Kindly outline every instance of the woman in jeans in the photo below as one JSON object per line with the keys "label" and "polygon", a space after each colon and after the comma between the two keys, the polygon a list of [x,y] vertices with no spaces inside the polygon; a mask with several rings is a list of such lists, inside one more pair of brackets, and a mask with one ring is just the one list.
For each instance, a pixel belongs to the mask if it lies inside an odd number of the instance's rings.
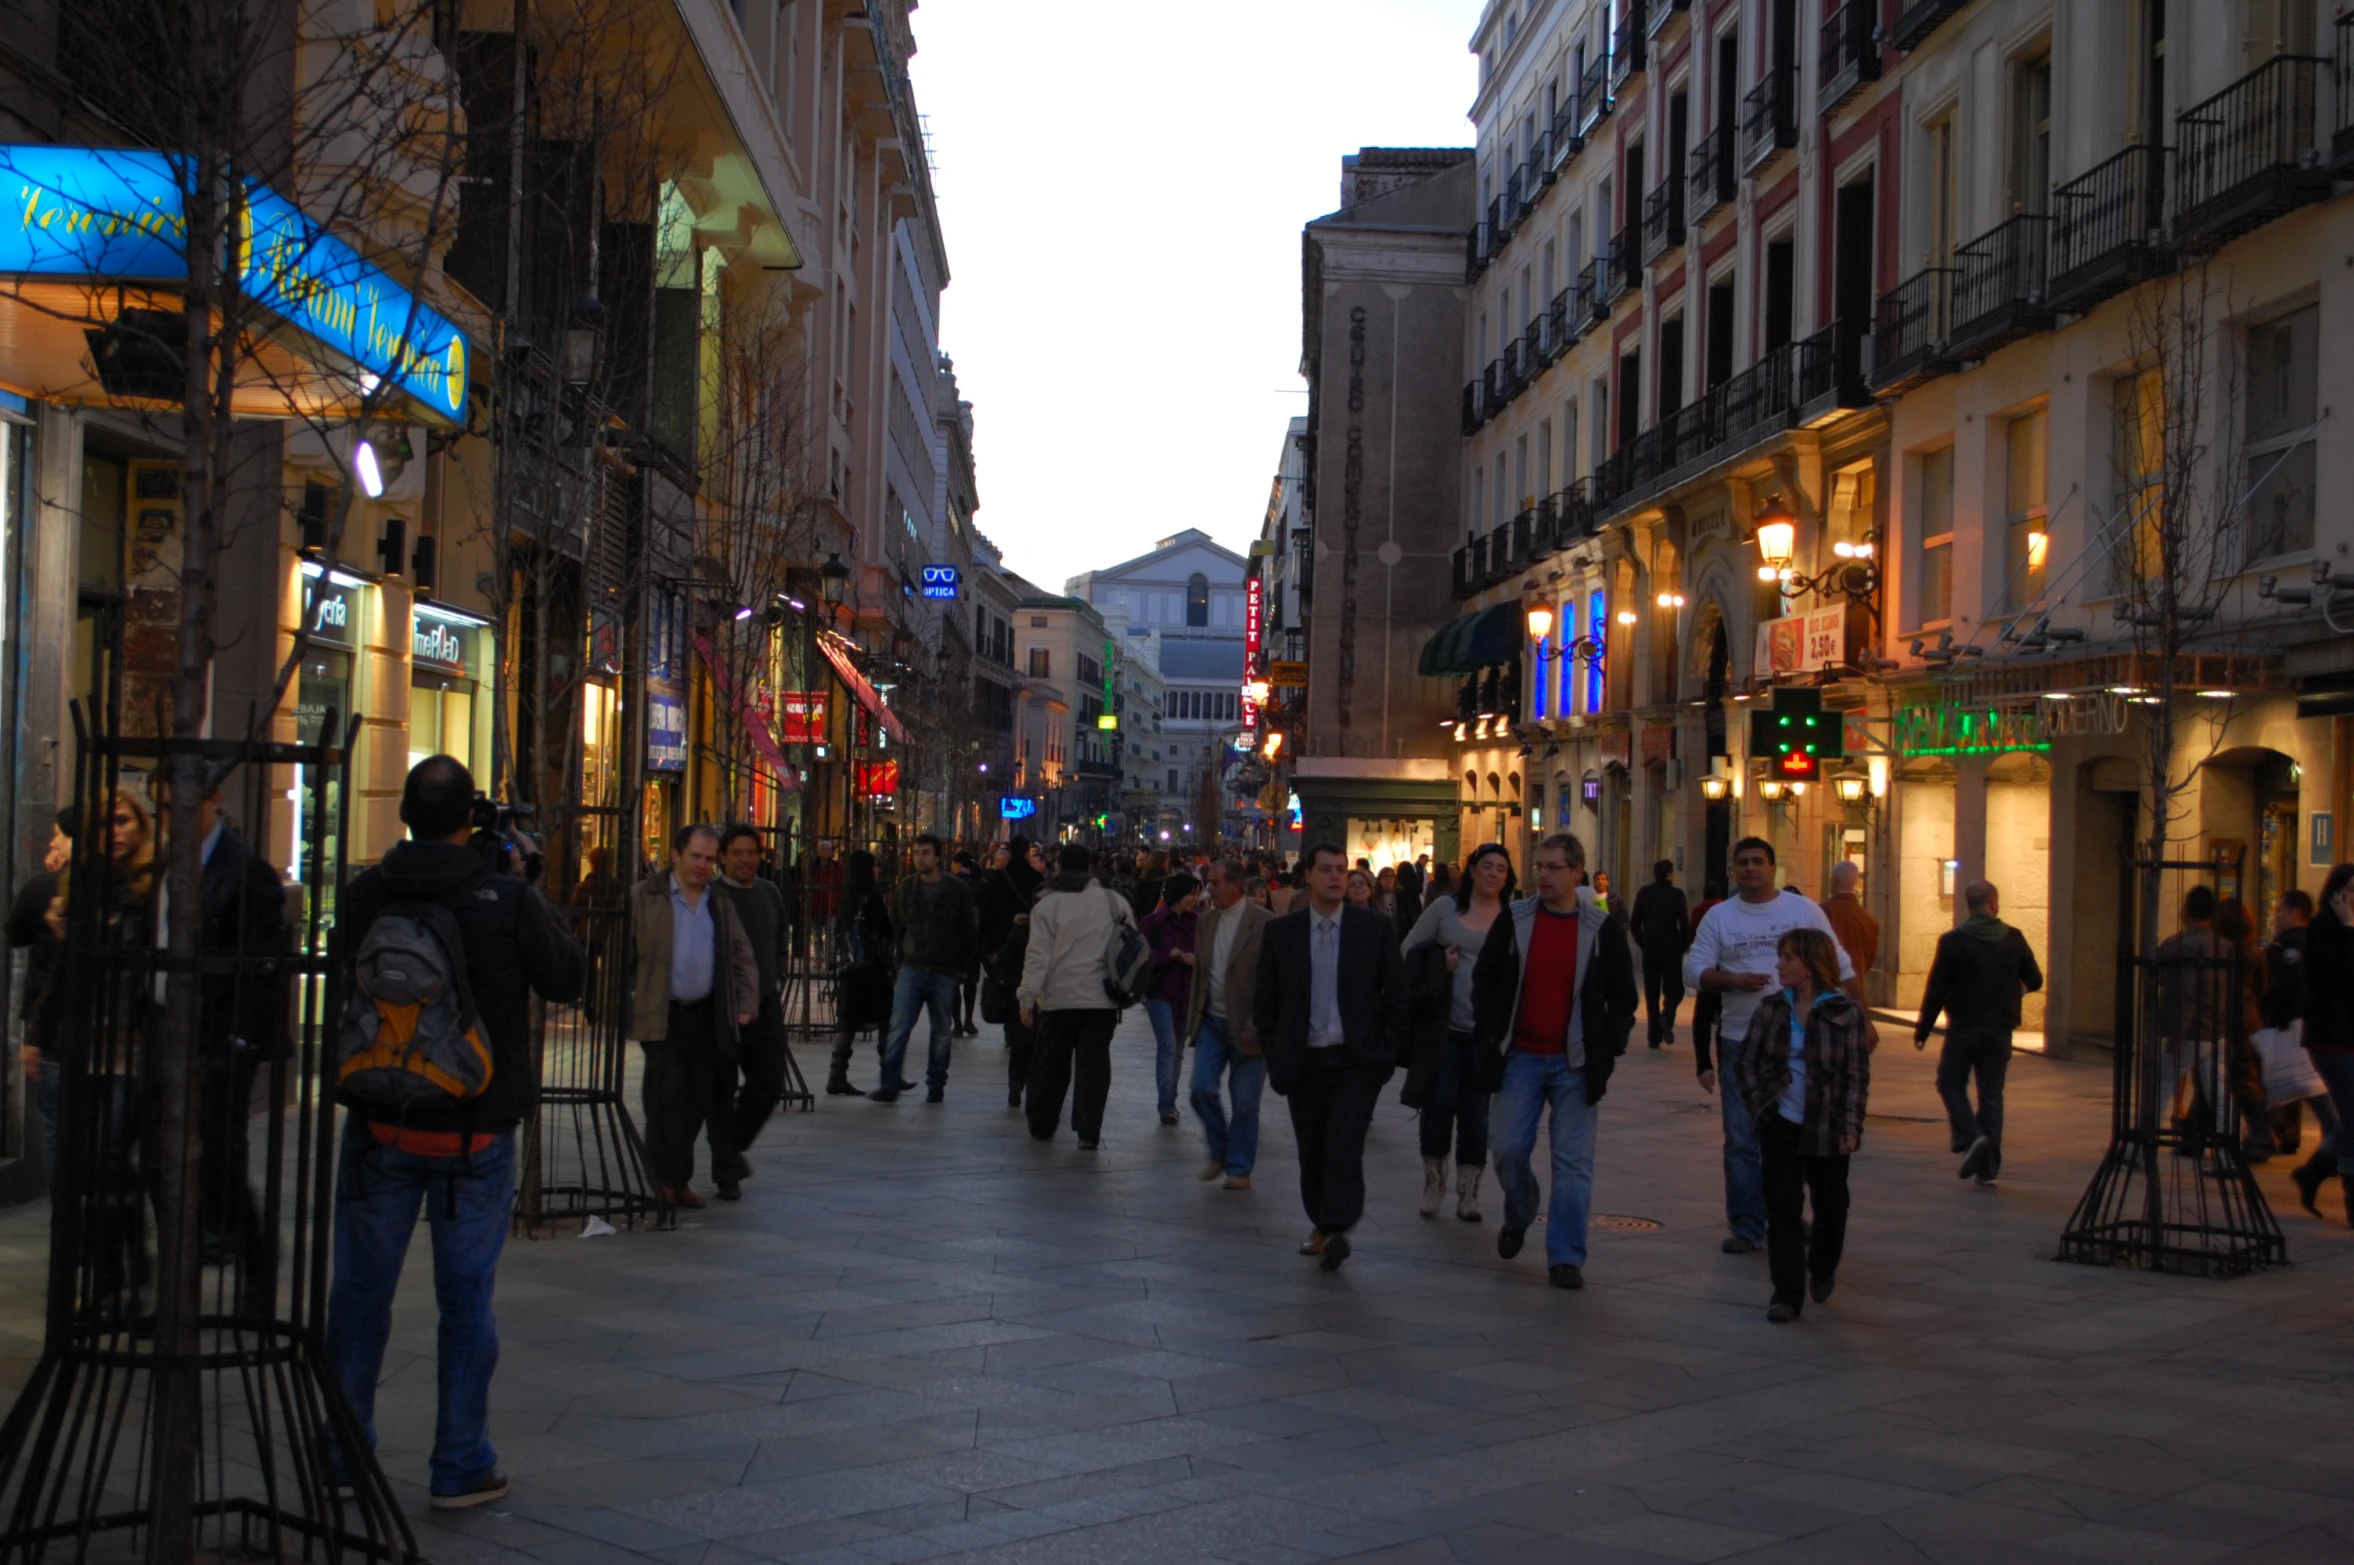
{"label": "woman in jeans", "polygon": [[1452,998],[1442,1059],[1419,1124],[1424,1183],[1420,1214],[1435,1218],[1446,1192],[1446,1161],[1451,1149],[1456,1166],[1459,1220],[1482,1221],[1477,1195],[1488,1153],[1489,1095],[1476,1089],[1473,1038],[1472,974],[1487,934],[1515,890],[1515,873],[1506,849],[1492,842],[1474,849],[1452,896],[1433,897],[1403,942],[1408,955],[1431,944],[1443,947],[1452,981]]}
{"label": "woman in jeans", "polygon": [[1139,928],[1155,959],[1144,1004],[1156,1041],[1156,1082],[1160,1122],[1165,1126],[1178,1125],[1177,1095],[1183,1052],[1177,1024],[1187,1008],[1195,959],[1196,908],[1200,886],[1191,876],[1181,872],[1167,875],[1161,882],[1161,904],[1145,917]]}
{"label": "woman in jeans", "polygon": [[[2320,906],[2308,929],[2305,952],[2307,995],[2302,1043],[2326,1086],[2340,1125],[2327,1150],[2334,1153],[2349,1224],[2354,1226],[2354,864],[2335,865],[2325,881]],[[2317,1194],[2321,1176],[2317,1169],[2312,1184]],[[2312,1199],[2306,1196],[2305,1205],[2318,1211]]]}
{"label": "woman in jeans", "polygon": [[[1860,1141],[1870,1081],[1864,1014],[1838,986],[1840,952],[1829,933],[1804,927],[1785,932],[1777,943],[1779,990],[1768,990],[1754,1012],[1744,1045],[1730,1065],[1731,1084],[1751,1111],[1758,1135],[1767,1219],[1767,1245],[1773,1293],[1766,1318],[1775,1322],[1791,1322],[1801,1315],[1809,1281],[1814,1302],[1825,1302],[1833,1291],[1849,1208],[1848,1164]],[[1814,1203],[1811,1237],[1804,1221],[1808,1197]]]}

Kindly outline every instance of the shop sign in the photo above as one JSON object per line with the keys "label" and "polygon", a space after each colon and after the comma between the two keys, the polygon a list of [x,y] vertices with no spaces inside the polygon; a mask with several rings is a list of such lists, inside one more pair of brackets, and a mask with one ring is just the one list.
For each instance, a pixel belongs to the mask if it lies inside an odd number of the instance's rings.
{"label": "shop sign", "polygon": [[2050,733],[2039,710],[1942,705],[1898,708],[1891,714],[1892,747],[1900,758],[1941,757],[2049,751]]}
{"label": "shop sign", "polygon": [[303,624],[312,643],[348,648],[356,648],[359,619],[358,591],[364,584],[355,579],[306,570],[303,575]]}
{"label": "shop sign", "polygon": [[652,771],[684,772],[687,761],[687,716],[685,704],[677,696],[649,689],[647,693],[647,768]]}
{"label": "shop sign", "polygon": [[960,595],[960,573],[958,567],[951,565],[924,565],[922,569],[921,596],[928,600],[956,600]]}
{"label": "shop sign", "polygon": [[1772,678],[1833,668],[1846,663],[1846,609],[1845,605],[1766,621],[1757,626],[1752,668],[1754,677]]}
{"label": "shop sign", "polygon": [[1663,762],[1674,757],[1675,751],[1676,729],[1671,725],[1646,727],[1641,733],[1641,754],[1644,763]]}
{"label": "shop sign", "polygon": [[1630,769],[1632,754],[1632,735],[1624,729],[1613,732],[1605,732],[1597,735],[1597,753],[1604,765],[1624,770]]}
{"label": "shop sign", "polygon": [[2310,815],[2310,842],[2309,863],[2314,866],[2325,867],[2333,865],[2335,861],[2333,812],[2321,811]]}
{"label": "shop sign", "polygon": [[[1264,581],[1254,574],[1246,583],[1244,666],[1246,671],[1257,669],[1262,649],[1264,616]],[[1255,680],[1243,687],[1240,714],[1241,727],[1247,732],[1256,730],[1266,687]]]}
{"label": "shop sign", "polygon": [[877,761],[854,762],[854,788],[859,795],[869,797],[893,797],[899,792],[899,764],[896,758]]}
{"label": "shop sign", "polygon": [[[442,420],[462,421],[467,395],[467,344],[459,329],[265,185],[248,180],[233,249],[237,284],[244,293],[367,373],[382,378]],[[124,281],[184,282],[188,276],[183,181],[187,160],[165,152],[21,145],[0,149],[0,273]]]}
{"label": "shop sign", "polygon": [[1278,661],[1269,662],[1267,670],[1267,683],[1271,688],[1307,688],[1309,665],[1304,661]]}
{"label": "shop sign", "polygon": [[821,744],[827,742],[828,702],[827,692],[786,690],[762,698],[769,704],[773,729],[780,744]]}
{"label": "shop sign", "polygon": [[1009,821],[1030,819],[1038,813],[1038,802],[1035,798],[1024,796],[1006,796],[1001,799],[1000,810],[1001,818]]}
{"label": "shop sign", "polygon": [[412,660],[417,667],[459,678],[473,677],[476,665],[476,641],[480,627],[473,621],[456,617],[424,605],[417,605],[413,611],[412,630]]}

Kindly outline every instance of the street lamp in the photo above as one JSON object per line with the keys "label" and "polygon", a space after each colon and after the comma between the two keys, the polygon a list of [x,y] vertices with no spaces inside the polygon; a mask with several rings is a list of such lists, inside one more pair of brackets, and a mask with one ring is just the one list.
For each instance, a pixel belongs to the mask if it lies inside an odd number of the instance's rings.
{"label": "street lamp", "polygon": [[1832,782],[1843,804],[1854,805],[1863,801],[1869,789],[1868,774],[1850,769],[1833,774]]}
{"label": "street lamp", "polygon": [[822,596],[830,616],[843,605],[851,575],[851,569],[842,559],[838,552],[829,552],[828,559],[819,571]]}
{"label": "street lamp", "polygon": [[1549,635],[1553,627],[1555,616],[1553,610],[1548,605],[1538,604],[1530,607],[1526,613],[1526,622],[1529,636],[1532,641],[1541,641]]}
{"label": "street lamp", "polygon": [[1779,580],[1790,567],[1795,555],[1796,526],[1794,514],[1778,496],[1758,513],[1755,519],[1755,536],[1761,560],[1757,575],[1761,581]]}
{"label": "street lamp", "polygon": [[1730,790],[1729,779],[1722,775],[1711,774],[1702,778],[1699,784],[1705,800],[1712,802],[1722,802],[1728,797]]}
{"label": "street lamp", "polygon": [[1770,804],[1781,802],[1791,785],[1770,777],[1759,781],[1757,788],[1760,797]]}

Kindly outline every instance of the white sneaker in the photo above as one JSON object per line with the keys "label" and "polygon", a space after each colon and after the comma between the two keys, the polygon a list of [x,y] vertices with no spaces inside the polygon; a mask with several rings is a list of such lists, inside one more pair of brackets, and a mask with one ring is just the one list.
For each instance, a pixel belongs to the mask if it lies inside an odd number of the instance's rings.
{"label": "white sneaker", "polygon": [[1424,1180],[1418,1215],[1426,1219],[1435,1218],[1445,1195],[1444,1160],[1425,1156],[1422,1160]]}
{"label": "white sneaker", "polygon": [[1482,1167],[1458,1168],[1458,1200],[1456,1215],[1460,1221],[1475,1223],[1483,1221],[1483,1214],[1478,1202],[1479,1191],[1484,1172]]}

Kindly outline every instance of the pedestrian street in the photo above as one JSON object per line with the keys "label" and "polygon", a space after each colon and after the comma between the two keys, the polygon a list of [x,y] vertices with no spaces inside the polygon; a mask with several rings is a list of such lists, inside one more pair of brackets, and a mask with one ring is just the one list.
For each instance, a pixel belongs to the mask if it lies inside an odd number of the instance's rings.
{"label": "pedestrian street", "polygon": [[[1924,1561],[2342,1562],[2354,1556],[2354,1232],[2296,1212],[2281,1159],[2259,1172],[2289,1234],[2293,1267],[2226,1283],[2061,1265],[2048,1256],[2105,1128],[2108,1068],[2020,1056],[2012,1070],[2010,1151],[1998,1192],[1955,1181],[1926,1057],[1886,1027],[1839,1292],[1792,1327],[1765,1322],[1765,1256],[1723,1256],[1717,1116],[1693,1084],[1688,1049],[1629,1050],[1602,1108],[1593,1251],[1582,1293],[1548,1288],[1537,1243],[1509,1265],[1494,1256],[1495,1221],[1419,1220],[1413,1121],[1386,1091],[1367,1156],[1371,1196],[1351,1265],[1328,1275],[1303,1258],[1291,1134],[1273,1098],[1252,1191],[1200,1181],[1198,1132],[1155,1123],[1145,1021],[1131,1012],[1115,1042],[1113,1102],[1101,1152],[1032,1143],[1005,1104],[996,1031],[960,1045],[944,1105],[837,1100],[771,1122],[741,1202],[686,1215],[677,1231],[512,1241],[497,1289],[503,1348],[490,1424],[513,1495],[464,1514],[428,1513],[422,1488],[434,1409],[431,1268],[407,1268],[378,1414],[384,1464],[435,1562],[824,1562],[1393,1562]],[[0,1279],[12,1390],[39,1342],[47,1205],[0,1214]]]}

